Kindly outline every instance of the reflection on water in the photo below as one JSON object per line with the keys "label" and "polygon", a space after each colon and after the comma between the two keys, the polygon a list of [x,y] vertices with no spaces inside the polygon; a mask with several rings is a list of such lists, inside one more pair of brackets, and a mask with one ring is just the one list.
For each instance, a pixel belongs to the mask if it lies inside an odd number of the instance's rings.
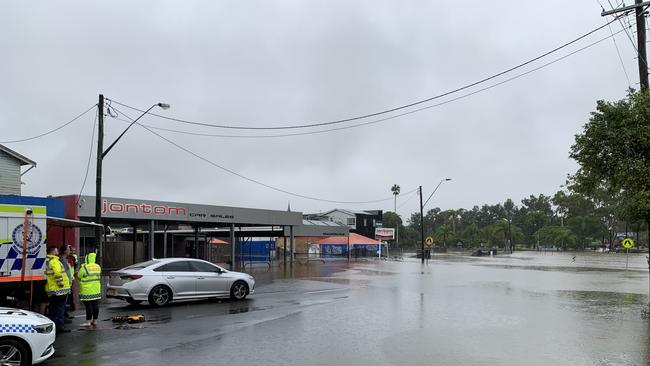
{"label": "reflection on water", "polygon": [[562,303],[564,308],[583,313],[589,318],[594,318],[626,320],[642,320],[642,315],[644,310],[647,306],[647,296],[639,294],[610,292],[586,291],[558,291],[559,296],[570,300]]}

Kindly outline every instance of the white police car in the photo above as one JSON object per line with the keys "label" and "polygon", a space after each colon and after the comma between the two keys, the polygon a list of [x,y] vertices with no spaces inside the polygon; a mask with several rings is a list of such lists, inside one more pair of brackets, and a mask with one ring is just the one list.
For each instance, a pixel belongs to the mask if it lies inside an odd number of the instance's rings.
{"label": "white police car", "polygon": [[39,363],[49,358],[54,354],[55,326],[51,320],[40,314],[18,309],[0,307],[0,365],[25,366]]}

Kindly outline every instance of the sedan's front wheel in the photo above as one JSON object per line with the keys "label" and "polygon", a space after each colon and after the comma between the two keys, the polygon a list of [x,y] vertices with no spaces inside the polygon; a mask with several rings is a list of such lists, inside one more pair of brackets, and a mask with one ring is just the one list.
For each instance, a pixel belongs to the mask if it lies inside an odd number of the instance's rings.
{"label": "sedan's front wheel", "polygon": [[244,300],[248,294],[249,291],[248,286],[245,281],[237,281],[232,285],[231,289],[230,294],[231,299],[236,300]]}
{"label": "sedan's front wheel", "polygon": [[158,285],[152,289],[149,295],[148,300],[151,305],[159,307],[167,305],[172,299],[172,293],[170,289],[166,286],[162,285]]}
{"label": "sedan's front wheel", "polygon": [[24,366],[31,365],[31,356],[28,352],[28,349],[20,342],[16,340],[10,339],[0,340],[0,365],[20,366]]}

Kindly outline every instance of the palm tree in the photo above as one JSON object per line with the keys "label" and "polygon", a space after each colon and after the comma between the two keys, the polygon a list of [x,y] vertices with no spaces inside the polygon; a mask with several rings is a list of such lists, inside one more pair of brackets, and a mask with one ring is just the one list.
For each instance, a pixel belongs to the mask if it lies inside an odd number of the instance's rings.
{"label": "palm tree", "polygon": [[444,224],[443,224],[436,229],[435,236],[436,236],[438,240],[442,240],[445,248],[447,247],[447,238],[451,236],[452,232],[448,225]]}
{"label": "palm tree", "polygon": [[[397,197],[400,193],[400,186],[396,184],[394,184],[391,188],[392,193],[394,196],[394,212],[397,216],[397,213],[396,208],[397,210],[396,203]],[[395,244],[399,249],[399,220],[396,229],[396,233]]]}
{"label": "palm tree", "polygon": [[462,233],[462,237],[466,240],[472,245],[476,245],[478,241],[479,240],[477,240],[480,234],[480,230],[476,224],[471,224],[465,228]]}

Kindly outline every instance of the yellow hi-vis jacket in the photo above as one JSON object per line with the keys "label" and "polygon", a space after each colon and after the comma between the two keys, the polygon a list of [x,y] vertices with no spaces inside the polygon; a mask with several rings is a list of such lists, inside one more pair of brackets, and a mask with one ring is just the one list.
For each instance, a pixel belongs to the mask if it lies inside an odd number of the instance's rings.
{"label": "yellow hi-vis jacket", "polygon": [[90,253],[85,256],[85,263],[80,268],[78,272],[79,288],[79,297],[80,301],[85,301],[100,300],[102,296],[101,293],[101,267],[95,263],[96,257],[96,253]]}
{"label": "yellow hi-vis jacket", "polygon": [[46,277],[46,284],[45,289],[48,296],[59,296],[66,295],[71,293],[70,282],[64,267],[59,258],[59,257],[51,255],[47,255],[46,260],[46,269],[45,273]]}

